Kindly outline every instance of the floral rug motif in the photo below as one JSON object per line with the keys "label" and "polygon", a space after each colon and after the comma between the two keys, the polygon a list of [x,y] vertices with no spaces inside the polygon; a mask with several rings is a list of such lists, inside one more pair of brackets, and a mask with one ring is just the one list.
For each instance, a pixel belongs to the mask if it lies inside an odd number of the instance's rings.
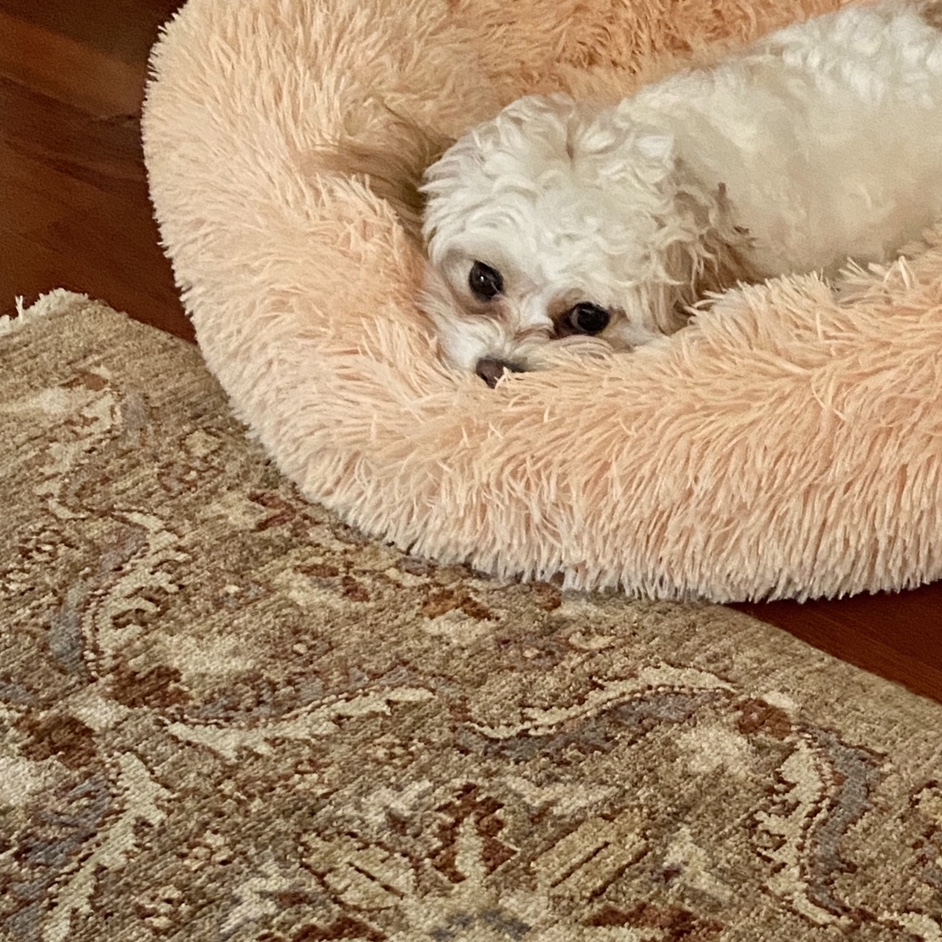
{"label": "floral rug motif", "polygon": [[77,295],[55,291],[0,335],[4,503],[0,560],[0,939],[17,942],[386,940],[589,942],[784,942],[846,939],[938,942],[942,937],[942,709],[721,606],[637,602],[618,596],[569,593],[549,584],[502,584],[460,567],[440,567],[365,538],[298,494],[245,436],[195,349]]}

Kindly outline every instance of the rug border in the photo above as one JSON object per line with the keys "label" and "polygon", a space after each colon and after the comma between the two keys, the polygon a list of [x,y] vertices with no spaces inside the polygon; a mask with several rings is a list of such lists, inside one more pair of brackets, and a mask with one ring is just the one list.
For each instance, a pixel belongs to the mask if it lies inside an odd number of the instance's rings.
{"label": "rug border", "polygon": [[[73,305],[95,303],[89,295],[63,288],[56,288],[38,296],[32,304],[26,305],[24,296],[19,295],[15,297],[16,315],[0,315],[0,337],[15,333],[23,329],[37,319],[64,313]],[[105,305],[114,310],[108,302],[98,302]]]}

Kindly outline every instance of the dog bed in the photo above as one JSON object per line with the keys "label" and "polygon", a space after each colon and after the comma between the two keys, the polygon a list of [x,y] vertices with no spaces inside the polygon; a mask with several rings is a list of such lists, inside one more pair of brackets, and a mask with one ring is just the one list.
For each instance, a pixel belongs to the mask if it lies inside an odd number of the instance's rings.
{"label": "dog bed", "polygon": [[162,236],[203,352],[238,414],[302,491],[366,532],[440,561],[463,562],[500,577],[561,578],[569,588],[607,588],[661,598],[702,597],[716,601],[840,595],[914,586],[942,574],[942,234],[928,234],[924,248],[888,269],[861,272],[839,300],[815,277],[792,277],[728,292],[690,328],[629,355],[510,377],[494,388],[440,366],[431,329],[415,305],[423,254],[414,237],[415,185],[438,140],[457,135],[523,93],[559,89],[610,100],[689,60],[701,61],[760,32],[836,5],[812,0],[631,0],[296,0],[189,0],[156,45],[144,119],[145,156]]}

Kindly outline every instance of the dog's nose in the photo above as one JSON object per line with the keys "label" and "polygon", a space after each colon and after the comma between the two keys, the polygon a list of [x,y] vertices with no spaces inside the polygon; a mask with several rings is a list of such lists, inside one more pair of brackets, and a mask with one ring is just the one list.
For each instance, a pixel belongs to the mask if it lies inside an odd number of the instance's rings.
{"label": "dog's nose", "polygon": [[485,381],[489,387],[494,388],[499,380],[504,374],[505,371],[512,372],[525,372],[520,366],[495,358],[486,357],[478,360],[475,371],[478,376]]}

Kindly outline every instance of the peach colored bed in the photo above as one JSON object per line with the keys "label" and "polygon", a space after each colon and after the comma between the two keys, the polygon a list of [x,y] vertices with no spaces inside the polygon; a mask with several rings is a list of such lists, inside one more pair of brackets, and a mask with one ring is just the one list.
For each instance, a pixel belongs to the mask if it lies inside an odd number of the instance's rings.
{"label": "peach colored bed", "polygon": [[[524,92],[558,88],[610,98],[690,58],[703,59],[760,31],[835,5],[811,0],[517,0],[189,0],[156,47],[144,123],[146,159],[161,233],[206,359],[240,416],[304,493],[370,534],[439,560],[462,561],[497,575],[543,579],[562,572],[569,587],[616,587],[645,596],[732,599],[825,596],[903,587],[937,579],[942,564],[942,236],[904,263],[860,276],[853,295],[837,303],[815,278],[794,278],[730,293],[692,327],[630,356],[513,377],[492,391],[476,378],[452,375],[439,365],[428,326],[413,302],[422,257],[391,196],[414,185],[424,153],[403,118],[453,136]],[[354,156],[365,148],[397,155],[401,179],[367,180]]]}

